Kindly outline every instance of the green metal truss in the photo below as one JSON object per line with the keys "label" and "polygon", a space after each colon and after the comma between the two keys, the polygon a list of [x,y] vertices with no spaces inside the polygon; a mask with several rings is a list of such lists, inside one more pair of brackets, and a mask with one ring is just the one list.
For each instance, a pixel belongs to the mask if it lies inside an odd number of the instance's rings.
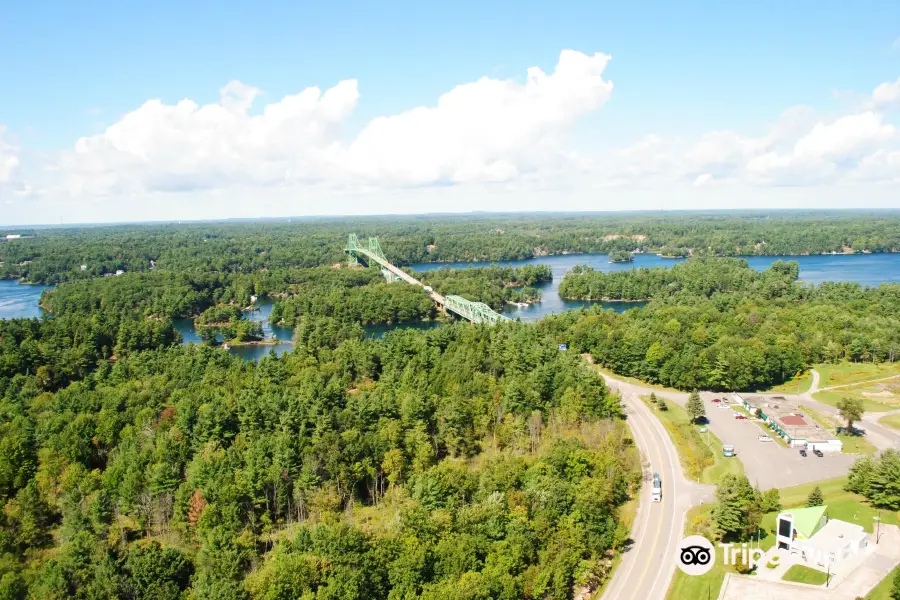
{"label": "green metal truss", "polygon": [[359,264],[359,260],[360,248],[356,234],[350,233],[348,239],[348,243],[345,250],[348,254],[348,264],[351,266],[355,266]]}
{"label": "green metal truss", "polygon": [[381,259],[385,262],[389,262],[382,251],[379,243],[377,237],[369,237],[369,249],[372,254]]}
{"label": "green metal truss", "polygon": [[[368,247],[362,246],[356,234],[351,233],[348,237],[348,242],[345,250],[348,254],[348,264],[358,266],[361,255],[371,267],[373,262],[380,264],[382,273],[388,282],[401,280],[401,278],[385,266],[390,264],[383,252],[377,237],[368,237]],[[474,323],[488,323],[492,324],[510,319],[494,311],[487,305],[483,303],[470,301],[460,296],[450,295],[443,298],[443,304],[446,309]],[[441,295],[431,295],[440,304]],[[410,279],[409,283],[415,283],[416,279]]]}
{"label": "green metal truss", "polygon": [[510,319],[496,312],[487,305],[483,303],[470,301],[460,296],[452,295],[445,296],[445,305],[447,309],[474,323],[493,323]]}

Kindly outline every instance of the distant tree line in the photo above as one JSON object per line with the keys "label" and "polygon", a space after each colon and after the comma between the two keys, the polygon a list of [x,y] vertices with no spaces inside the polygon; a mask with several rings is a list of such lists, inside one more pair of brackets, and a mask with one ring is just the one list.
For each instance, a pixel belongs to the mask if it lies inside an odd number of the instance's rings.
{"label": "distant tree line", "polygon": [[0,278],[22,278],[30,282],[55,284],[62,281],[95,278],[121,270],[129,273],[161,269],[182,273],[188,271],[237,274],[331,265],[347,259],[343,251],[348,233],[378,237],[389,259],[399,265],[425,262],[514,260],[569,253],[649,252],[677,256],[789,255],[854,252],[900,252],[900,213],[891,211],[847,212],[794,211],[784,212],[737,211],[726,213],[680,213],[470,216],[304,220],[232,223],[204,223],[157,225],[130,225],[21,230],[31,237],[0,242]]}

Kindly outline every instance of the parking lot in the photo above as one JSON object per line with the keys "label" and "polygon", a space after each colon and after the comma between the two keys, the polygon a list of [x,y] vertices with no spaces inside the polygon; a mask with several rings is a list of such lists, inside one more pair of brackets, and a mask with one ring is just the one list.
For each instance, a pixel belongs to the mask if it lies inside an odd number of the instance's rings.
{"label": "parking lot", "polygon": [[806,458],[801,456],[798,449],[786,448],[777,441],[763,442],[758,440],[759,435],[766,433],[774,438],[777,434],[763,427],[751,417],[745,420],[734,418],[735,410],[718,408],[712,398],[724,398],[721,394],[704,393],[700,395],[705,403],[709,430],[725,444],[733,444],[738,457],[744,464],[746,474],[751,483],[758,485],[760,489],[781,488],[845,475],[852,464],[859,456],[836,453],[826,453],[820,458],[810,452]]}

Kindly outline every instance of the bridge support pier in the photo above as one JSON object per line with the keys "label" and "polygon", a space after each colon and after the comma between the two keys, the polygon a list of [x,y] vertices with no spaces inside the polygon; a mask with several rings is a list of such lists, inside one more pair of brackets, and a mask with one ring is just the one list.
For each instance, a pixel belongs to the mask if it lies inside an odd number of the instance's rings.
{"label": "bridge support pier", "polygon": [[387,283],[391,283],[402,280],[389,270],[382,267],[381,272],[387,282]]}

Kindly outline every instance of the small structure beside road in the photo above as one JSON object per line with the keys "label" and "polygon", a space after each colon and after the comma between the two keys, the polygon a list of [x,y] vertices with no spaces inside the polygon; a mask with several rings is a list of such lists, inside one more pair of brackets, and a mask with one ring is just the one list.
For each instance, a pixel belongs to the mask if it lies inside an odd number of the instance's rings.
{"label": "small structure beside road", "polygon": [[835,519],[828,519],[827,506],[816,506],[786,510],[778,515],[776,529],[777,534],[776,543],[778,548],[795,554],[799,554],[803,561],[815,567],[829,568],[865,551],[868,545],[868,535],[862,526]]}

